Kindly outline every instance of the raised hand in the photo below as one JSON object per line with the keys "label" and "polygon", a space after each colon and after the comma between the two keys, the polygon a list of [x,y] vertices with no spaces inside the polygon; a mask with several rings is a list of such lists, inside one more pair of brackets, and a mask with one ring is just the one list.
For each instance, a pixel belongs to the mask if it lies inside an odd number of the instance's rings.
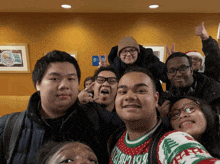
{"label": "raised hand", "polygon": [[88,92],[88,90],[92,89],[93,85],[94,87],[95,82],[93,82],[93,83],[88,86],[88,87],[81,91],[78,95],[79,102],[82,104],[87,104],[89,102],[94,102],[96,99],[93,98],[93,94]]}
{"label": "raised hand", "polygon": [[195,27],[195,32],[198,37],[199,35],[202,40],[206,40],[210,37],[209,36],[205,28],[204,23],[203,21],[200,26]]}
{"label": "raised hand", "polygon": [[104,62],[102,59],[100,55],[98,55],[100,63],[99,61],[99,64],[98,68],[100,68],[102,66],[106,67],[107,65],[107,57],[105,53]]}
{"label": "raised hand", "polygon": [[169,48],[166,44],[165,48],[166,46],[166,52],[168,55],[168,56],[175,52],[176,52],[175,49],[175,43],[172,43],[171,50]]}
{"label": "raised hand", "polygon": [[160,116],[163,117],[167,117],[167,115],[169,112],[171,104],[169,103],[172,103],[168,100],[166,100],[160,107],[158,104],[157,108],[160,113]]}

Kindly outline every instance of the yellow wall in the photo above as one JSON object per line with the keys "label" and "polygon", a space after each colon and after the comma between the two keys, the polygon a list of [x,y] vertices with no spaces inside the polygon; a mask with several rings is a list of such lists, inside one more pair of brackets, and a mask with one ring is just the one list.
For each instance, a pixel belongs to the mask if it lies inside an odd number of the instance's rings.
{"label": "yellow wall", "polygon": [[[121,38],[127,35],[133,36],[139,44],[154,44],[171,45],[174,41],[176,44],[176,50],[185,52],[191,50],[196,50],[201,52],[201,41],[195,34],[194,29],[204,20],[208,33],[216,39],[219,21],[219,14],[178,14],[174,13],[170,14],[86,14],[64,13],[0,13],[0,43],[27,43],[29,50],[30,66],[32,71],[37,60],[44,55],[44,53],[55,49],[65,51],[73,51],[77,52],[79,65],[80,65],[82,74],[80,89],[83,89],[83,81],[87,76],[91,76],[97,67],[92,66],[92,56],[95,55],[102,54],[100,55],[108,54],[111,48],[116,45]],[[0,95],[20,95],[18,96],[30,95],[35,91],[31,79],[31,73],[29,74],[0,74]]]}

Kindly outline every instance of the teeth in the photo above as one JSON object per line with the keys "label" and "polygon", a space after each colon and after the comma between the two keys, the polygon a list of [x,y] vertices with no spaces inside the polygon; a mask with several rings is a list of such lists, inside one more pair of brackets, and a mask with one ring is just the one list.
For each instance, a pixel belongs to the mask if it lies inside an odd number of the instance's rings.
{"label": "teeth", "polygon": [[191,122],[193,121],[189,121],[182,123],[181,126],[182,127],[186,126],[193,123]]}
{"label": "teeth", "polygon": [[104,94],[109,94],[109,91],[107,90],[102,90],[101,93]]}
{"label": "teeth", "polygon": [[129,105],[125,106],[125,108],[139,108],[139,106],[137,105]]}

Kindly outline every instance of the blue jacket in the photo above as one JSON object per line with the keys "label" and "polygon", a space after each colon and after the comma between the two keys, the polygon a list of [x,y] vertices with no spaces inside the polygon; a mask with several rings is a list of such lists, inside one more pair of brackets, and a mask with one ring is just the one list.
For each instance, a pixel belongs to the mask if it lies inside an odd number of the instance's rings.
{"label": "blue jacket", "polygon": [[[119,126],[123,124],[119,117],[118,117],[116,113],[111,113],[98,107],[96,104],[91,103],[86,106],[85,105],[81,105],[76,101],[73,106],[67,110],[67,114],[61,118],[57,118],[57,124],[55,118],[53,121],[45,120],[41,118],[39,112],[40,106],[40,97],[38,93],[34,93],[30,98],[27,110],[24,119],[21,135],[16,147],[14,155],[13,154],[12,164],[36,164],[36,154],[39,148],[47,142],[52,140],[57,142],[70,141],[79,141],[87,144],[93,149],[97,156],[100,164],[108,163],[107,145],[107,141],[109,137]],[[2,143],[3,132],[6,120],[9,115],[6,115],[0,118],[0,138]],[[4,163],[4,152],[0,151],[0,159],[1,163]],[[55,123],[51,125],[51,121]]]}

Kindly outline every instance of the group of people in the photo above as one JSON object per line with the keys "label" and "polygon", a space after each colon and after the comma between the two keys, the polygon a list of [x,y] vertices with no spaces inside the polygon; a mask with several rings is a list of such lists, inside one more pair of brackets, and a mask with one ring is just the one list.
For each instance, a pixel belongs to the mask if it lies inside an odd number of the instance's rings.
{"label": "group of people", "polygon": [[[176,163],[220,163],[219,125],[220,97],[220,87],[218,71],[214,71],[219,63],[220,51],[217,42],[209,36],[203,23],[196,28],[196,34],[202,39],[203,51],[206,56],[204,60],[197,52],[190,52],[186,53],[176,52],[173,44],[171,50],[167,47],[168,58],[165,63],[161,62],[153,53],[152,49],[147,49],[137,43],[133,37],[127,36],[121,39],[116,47],[112,48],[108,57],[109,65],[107,65],[107,56],[104,61],[100,60],[100,66],[92,77],[88,77],[84,82],[85,89],[79,91],[79,86],[81,74],[79,66],[76,60],[65,52],[55,50],[38,60],[32,73],[32,80],[37,91],[30,98],[27,109],[21,113],[6,115],[0,118],[0,159],[1,163],[19,164],[23,163],[32,164],[83,163],[116,164],[161,163],[165,164]],[[162,89],[160,81],[166,82],[166,92]],[[15,130],[17,135],[13,135]]]}

